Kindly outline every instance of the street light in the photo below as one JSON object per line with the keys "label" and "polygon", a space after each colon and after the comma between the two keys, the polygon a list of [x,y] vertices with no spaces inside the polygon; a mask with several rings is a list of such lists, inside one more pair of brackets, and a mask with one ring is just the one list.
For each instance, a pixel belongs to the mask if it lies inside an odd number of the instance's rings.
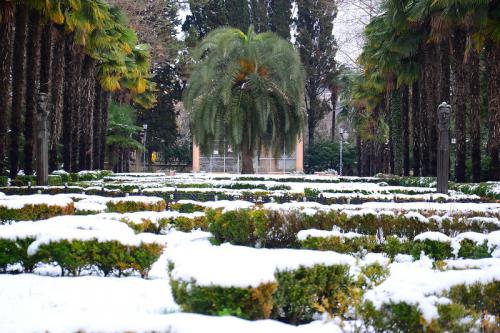
{"label": "street light", "polygon": [[146,172],[146,147],[147,133],[147,129],[148,125],[147,124],[143,124],[144,136],[143,143],[144,147],[143,160],[143,171]]}
{"label": "street light", "polygon": [[339,175],[342,176],[343,170],[343,141],[347,139],[348,132],[347,131],[345,128],[341,127],[339,131],[340,137],[340,156],[339,171]]}

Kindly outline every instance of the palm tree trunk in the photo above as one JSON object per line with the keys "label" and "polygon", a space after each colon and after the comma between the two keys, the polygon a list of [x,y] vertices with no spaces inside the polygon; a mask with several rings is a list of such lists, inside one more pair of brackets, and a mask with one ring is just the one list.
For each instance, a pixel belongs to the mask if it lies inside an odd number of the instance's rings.
{"label": "palm tree trunk", "polygon": [[404,176],[409,176],[410,167],[410,163],[409,132],[409,87],[405,84],[401,89],[401,110],[402,132],[402,144],[403,166],[403,172]]}
{"label": "palm tree trunk", "polygon": [[430,88],[429,79],[428,56],[428,46],[424,44],[422,48],[423,57],[420,81],[421,82],[420,91],[420,110],[419,119],[421,126],[421,132],[420,130],[421,138],[421,176],[429,176],[429,143],[428,139],[429,137],[428,132],[429,130],[427,124],[428,112],[427,95]]}
{"label": "palm tree trunk", "polygon": [[470,71],[469,77],[470,101],[470,114],[469,112],[470,119],[469,124],[471,143],[472,175],[473,182],[481,182],[481,151],[480,110],[481,91],[480,90],[480,76],[479,55],[475,50],[471,50],[469,57],[469,63],[467,67]]}
{"label": "palm tree trunk", "polygon": [[311,146],[314,144],[315,130],[315,124],[314,120],[312,116],[309,116],[308,119],[308,145]]}
{"label": "palm tree trunk", "polygon": [[80,142],[82,139],[82,131],[81,127],[82,123],[82,116],[81,112],[82,108],[81,101],[81,96],[83,91],[82,82],[82,69],[84,56],[83,49],[77,45],[75,55],[75,72],[73,90],[73,97],[77,103],[73,103],[73,108],[71,111],[71,133],[72,139],[71,146],[72,144],[71,167],[71,172],[77,172],[83,169],[83,165],[80,165],[79,153],[80,149]]}
{"label": "palm tree trunk", "polygon": [[63,145],[63,160],[64,170],[69,171],[73,170],[72,163],[73,147],[72,143],[73,139],[71,131],[72,117],[72,111],[74,107],[75,101],[74,91],[75,79],[76,54],[73,34],[65,36],[65,48],[64,87],[64,95],[62,121],[63,125],[62,129]]}
{"label": "palm tree trunk", "polygon": [[63,26],[57,26],[54,30],[53,60],[52,69],[52,85],[51,89],[52,107],[50,115],[50,141],[49,146],[50,150],[49,155],[49,170],[53,171],[58,169],[58,144],[61,136],[62,126],[63,99],[64,87],[64,66],[65,38],[63,28]]}
{"label": "palm tree trunk", "polygon": [[101,115],[102,109],[102,96],[101,98],[103,92],[99,82],[95,82],[94,112],[93,123],[93,136],[92,149],[93,155],[92,162],[93,160],[92,166],[92,170],[99,169],[99,163],[101,151],[101,146],[100,142],[101,138],[101,129],[102,131],[101,125],[102,113]]}
{"label": "palm tree trunk", "polygon": [[96,80],[95,76],[96,66],[96,62],[90,57],[86,55],[82,69],[82,83],[81,106],[81,112],[82,119],[80,140],[79,159],[79,163],[80,167],[89,170],[92,168],[92,164],[93,154],[92,154],[94,114],[95,88],[95,84]]}
{"label": "palm tree trunk", "polygon": [[439,45],[440,67],[440,74],[439,89],[440,93],[439,97],[439,103],[444,102],[450,103],[450,49],[449,42],[450,41],[446,40]]}
{"label": "palm tree trunk", "polygon": [[9,109],[10,85],[12,59],[13,27],[14,7],[12,2],[4,2],[0,7],[0,14],[2,18],[0,25],[0,97],[0,175],[3,175],[6,166],[5,161],[7,146],[7,110]]}
{"label": "palm tree trunk", "polygon": [[489,99],[488,102],[489,124],[489,135],[488,142],[489,154],[491,159],[490,162],[489,179],[495,181],[500,181],[500,163],[499,159],[500,139],[500,43],[491,43],[487,50],[487,60],[490,74],[488,88]]}
{"label": "palm tree trunk", "polygon": [[249,142],[247,135],[247,131],[245,131],[243,135],[243,140],[242,149],[241,154],[242,152],[242,168],[241,173],[244,174],[254,174],[253,161],[254,150],[253,147],[249,146],[248,142]]}
{"label": "palm tree trunk", "polygon": [[428,80],[426,84],[428,88],[426,93],[427,103],[426,110],[427,108],[427,138],[428,148],[427,153],[429,156],[427,169],[430,176],[437,176],[437,108],[439,104],[439,80],[439,68],[437,59],[439,59],[439,55],[437,53],[437,46],[433,44],[429,46],[428,71]]}
{"label": "palm tree trunk", "polygon": [[413,176],[420,176],[420,169],[421,165],[420,163],[421,159],[420,150],[420,140],[421,136],[420,121],[420,90],[419,88],[421,81],[416,80],[412,85],[411,98],[412,131],[413,145]]}
{"label": "palm tree trunk", "polygon": [[463,30],[457,29],[452,40],[452,55],[453,59],[452,64],[452,68],[455,80],[454,81],[454,92],[452,98],[452,104],[453,112],[455,115],[456,149],[456,155],[455,176],[457,182],[466,182],[466,176],[466,117],[467,83],[466,70],[464,64],[464,58],[466,35]]}
{"label": "palm tree trunk", "polygon": [[40,80],[40,47],[42,28],[41,14],[36,10],[31,10],[29,15],[28,34],[27,63],[26,90],[26,106],[24,130],[25,145],[24,146],[24,168],[25,174],[30,175],[33,173],[34,139],[34,125],[35,123],[34,118],[37,108],[37,98],[39,90]]}
{"label": "palm tree trunk", "polygon": [[107,128],[108,120],[108,110],[111,98],[111,93],[104,91],[103,93],[101,113],[100,148],[99,169],[103,170],[105,165],[106,147]]}
{"label": "palm tree trunk", "polygon": [[331,97],[330,99],[332,106],[332,113],[331,132],[331,140],[333,141],[335,140],[336,122],[336,107],[337,103],[338,93],[337,87],[333,86],[330,89],[331,93]]}
{"label": "palm tree trunk", "polygon": [[21,128],[21,116],[23,112],[23,103],[25,96],[25,68],[26,38],[28,15],[28,7],[24,4],[18,4],[16,12],[16,22],[14,42],[14,52],[15,56],[13,60],[12,75],[12,109],[10,123],[10,150],[9,154],[10,170],[10,178],[14,179],[17,175],[19,168],[19,143]]}
{"label": "palm tree trunk", "polygon": [[385,101],[386,108],[386,112],[388,120],[387,122],[389,125],[389,136],[388,140],[389,158],[389,174],[395,174],[395,163],[394,140],[394,134],[395,136],[394,130],[393,111],[393,107],[392,92],[388,90],[385,96],[386,102]]}
{"label": "palm tree trunk", "polygon": [[362,143],[361,138],[359,134],[357,134],[356,137],[356,141],[357,159],[357,174],[358,176],[362,176]]}

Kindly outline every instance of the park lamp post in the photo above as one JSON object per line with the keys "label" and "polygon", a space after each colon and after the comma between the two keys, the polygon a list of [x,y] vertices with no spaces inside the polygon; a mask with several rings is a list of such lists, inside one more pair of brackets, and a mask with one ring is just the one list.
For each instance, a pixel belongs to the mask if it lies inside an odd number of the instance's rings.
{"label": "park lamp post", "polygon": [[342,127],[341,127],[339,131],[340,137],[340,156],[339,171],[339,175],[342,176],[343,170],[343,143],[347,138],[348,133],[346,129]]}
{"label": "park lamp post", "polygon": [[146,154],[147,150],[146,147],[147,133],[147,129],[148,125],[147,124],[143,124],[144,135],[143,140],[144,149],[143,158],[143,171],[146,172]]}

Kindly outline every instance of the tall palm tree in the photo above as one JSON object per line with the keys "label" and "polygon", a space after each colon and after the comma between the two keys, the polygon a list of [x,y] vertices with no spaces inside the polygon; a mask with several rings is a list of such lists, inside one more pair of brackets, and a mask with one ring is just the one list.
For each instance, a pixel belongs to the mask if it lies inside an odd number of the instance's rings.
{"label": "tall palm tree", "polygon": [[24,85],[26,58],[25,59],[26,45],[26,41],[28,14],[28,6],[24,3],[20,3],[16,9],[16,18],[14,44],[14,52],[15,56],[12,69],[12,108],[10,124],[10,147],[9,160],[10,176],[13,180],[17,175],[19,168],[19,144],[21,124],[21,116],[23,113],[23,108],[25,93],[25,85]]}
{"label": "tall palm tree", "polygon": [[9,99],[11,70],[12,52],[14,17],[14,5],[12,1],[5,1],[0,4],[0,45],[2,46],[0,49],[0,175],[4,174],[5,167],[7,127],[7,111],[9,108]]}
{"label": "tall palm tree", "polygon": [[253,153],[263,145],[271,147],[276,154],[284,144],[288,152],[294,147],[298,138],[302,133],[305,116],[302,101],[304,90],[304,71],[297,52],[290,43],[272,33],[256,34],[251,25],[246,36],[242,31],[232,28],[222,28],[213,31],[205,38],[195,52],[196,63],[193,68],[192,73],[183,97],[186,108],[190,113],[192,130],[195,142],[206,152],[213,147],[213,140],[218,140],[225,136],[235,150],[242,153],[242,173],[253,173]]}

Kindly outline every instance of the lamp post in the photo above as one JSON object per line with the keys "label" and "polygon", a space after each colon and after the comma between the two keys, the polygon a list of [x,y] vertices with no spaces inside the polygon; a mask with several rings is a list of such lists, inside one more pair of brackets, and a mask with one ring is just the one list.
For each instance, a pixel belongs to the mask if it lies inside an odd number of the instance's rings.
{"label": "lamp post", "polygon": [[143,160],[143,171],[146,172],[146,147],[147,133],[147,129],[148,125],[147,124],[143,124],[144,136],[143,143],[144,147]]}
{"label": "lamp post", "polygon": [[347,131],[345,128],[341,127],[339,131],[340,137],[340,156],[339,171],[339,175],[342,176],[343,172],[343,141],[347,139],[348,132]]}

